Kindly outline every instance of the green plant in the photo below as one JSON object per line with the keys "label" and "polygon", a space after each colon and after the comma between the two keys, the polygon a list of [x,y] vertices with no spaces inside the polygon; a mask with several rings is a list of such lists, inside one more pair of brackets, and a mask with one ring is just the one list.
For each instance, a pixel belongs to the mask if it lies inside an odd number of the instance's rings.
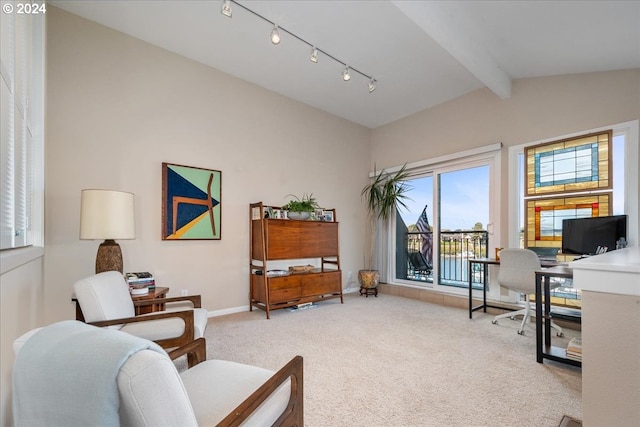
{"label": "green plant", "polygon": [[407,193],[412,187],[406,182],[409,176],[405,163],[396,173],[389,173],[383,170],[379,173],[374,169],[375,177],[371,183],[364,187],[361,193],[361,197],[366,201],[369,216],[370,238],[370,250],[367,269],[371,269],[375,244],[375,226],[380,220],[386,228],[388,221],[396,210],[407,208],[405,201],[411,200]]}
{"label": "green plant", "polygon": [[312,212],[319,207],[318,203],[311,193],[307,195],[306,193],[300,198],[292,194],[288,195],[284,197],[292,197],[295,199],[290,201],[282,207],[282,209],[294,212]]}

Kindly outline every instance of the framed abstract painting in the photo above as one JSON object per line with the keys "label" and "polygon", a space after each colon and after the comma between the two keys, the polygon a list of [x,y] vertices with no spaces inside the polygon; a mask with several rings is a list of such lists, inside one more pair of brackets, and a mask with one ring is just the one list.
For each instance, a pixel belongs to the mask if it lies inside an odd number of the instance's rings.
{"label": "framed abstract painting", "polygon": [[221,240],[221,171],[167,163],[162,162],[162,240]]}

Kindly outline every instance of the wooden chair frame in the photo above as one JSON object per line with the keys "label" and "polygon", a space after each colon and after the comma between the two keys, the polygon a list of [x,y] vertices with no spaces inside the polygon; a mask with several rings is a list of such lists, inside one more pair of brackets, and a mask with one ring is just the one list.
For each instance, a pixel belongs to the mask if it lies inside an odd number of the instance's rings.
{"label": "wooden chair frame", "polygon": [[296,356],[271,377],[259,388],[246,399],[219,423],[216,427],[235,427],[239,426],[279,387],[287,380],[291,378],[291,391],[288,405],[283,413],[273,425],[279,427],[302,427],[304,423],[303,398],[303,360],[302,356]]}
{"label": "wooden chair frame", "polygon": [[[164,311],[127,318],[115,319],[105,321],[85,322],[98,327],[103,327],[155,320],[173,318],[181,318],[184,322],[185,326],[182,335],[173,338],[156,340],[155,342],[164,349],[173,349],[167,352],[172,360],[187,353],[189,367],[193,366],[201,361],[206,360],[206,346],[204,338],[194,339],[195,328],[194,323],[194,314],[192,310],[186,310],[184,311]],[[201,295],[187,296],[164,298],[149,300],[133,301],[134,306],[140,306],[166,304],[166,303],[190,301],[194,308],[201,308]]]}

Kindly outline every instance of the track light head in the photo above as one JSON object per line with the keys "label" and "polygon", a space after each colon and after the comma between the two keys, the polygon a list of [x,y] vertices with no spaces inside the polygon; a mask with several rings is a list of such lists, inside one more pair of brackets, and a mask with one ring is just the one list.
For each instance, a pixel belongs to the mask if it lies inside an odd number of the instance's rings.
{"label": "track light head", "polygon": [[351,78],[349,71],[349,67],[347,65],[342,73],[342,77],[344,81],[349,81]]}
{"label": "track light head", "polygon": [[221,7],[221,14],[222,14],[230,18],[232,17],[232,10],[230,0],[224,0]]}
{"label": "track light head", "polygon": [[275,25],[271,33],[270,38],[271,36],[271,41],[274,45],[278,45],[279,44],[281,40],[277,25]]}
{"label": "track light head", "polygon": [[310,61],[316,63],[318,62],[318,49],[314,46],[313,45],[310,57]]}
{"label": "track light head", "polygon": [[368,89],[369,93],[375,91],[376,87],[376,80],[372,78],[369,82],[368,85]]}

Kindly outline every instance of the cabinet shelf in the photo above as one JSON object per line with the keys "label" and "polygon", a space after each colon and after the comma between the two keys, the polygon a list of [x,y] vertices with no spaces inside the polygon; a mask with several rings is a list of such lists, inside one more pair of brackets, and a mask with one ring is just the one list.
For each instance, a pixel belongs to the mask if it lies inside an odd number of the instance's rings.
{"label": "cabinet shelf", "polygon": [[[268,319],[272,310],[339,297],[343,304],[342,283],[342,273],[340,269],[338,228],[338,224],[335,220],[335,211],[332,209],[334,221],[306,221],[285,219],[265,218],[265,206],[260,202],[250,204],[250,311],[255,307],[264,310]],[[307,272],[291,272],[285,275],[272,275],[266,274],[270,269],[270,264],[275,261],[282,262],[301,259],[319,259],[319,267]]]}

